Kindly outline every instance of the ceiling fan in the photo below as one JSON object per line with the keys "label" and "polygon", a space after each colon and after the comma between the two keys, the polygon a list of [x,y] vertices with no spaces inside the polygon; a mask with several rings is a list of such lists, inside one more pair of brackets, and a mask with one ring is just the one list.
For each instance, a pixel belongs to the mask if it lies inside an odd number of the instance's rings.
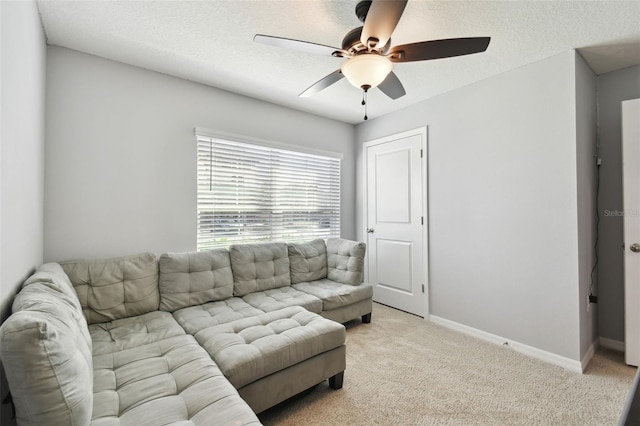
{"label": "ceiling fan", "polygon": [[406,94],[404,87],[392,69],[394,63],[408,62],[446,58],[482,52],[486,50],[490,41],[490,37],[459,38],[427,41],[412,43],[391,47],[391,35],[399,22],[408,0],[365,0],[358,3],[355,10],[356,15],[363,25],[348,32],[342,42],[342,49],[310,42],[260,34],[254,36],[255,42],[311,53],[323,54],[346,59],[340,68],[315,83],[299,94],[300,97],[308,97],[330,86],[345,77],[354,86],[363,90],[363,105],[366,105],[366,92],[375,86],[392,99],[396,99]]}

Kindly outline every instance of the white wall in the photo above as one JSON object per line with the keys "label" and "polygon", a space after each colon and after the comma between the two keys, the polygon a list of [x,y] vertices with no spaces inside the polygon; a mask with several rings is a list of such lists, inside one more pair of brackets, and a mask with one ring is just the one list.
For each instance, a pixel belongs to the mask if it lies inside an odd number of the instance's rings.
{"label": "white wall", "polygon": [[[1,94],[0,119],[0,293],[2,320],[8,316],[13,297],[25,278],[42,263],[43,251],[44,126],[46,49],[44,36],[35,3],[31,1],[23,2],[4,2],[0,3],[0,37],[1,41],[0,90]],[[10,424],[10,407],[3,404],[0,424]],[[2,389],[0,399],[4,399],[6,392],[4,374],[1,380]]]}
{"label": "white wall", "polygon": [[[578,264],[575,89],[575,53],[570,51],[436,97],[400,111],[357,126],[356,139],[359,145],[366,141],[421,126],[428,125],[429,285],[431,314],[574,360],[580,360],[578,301]],[[361,177],[362,149],[358,147],[358,188],[362,187]],[[361,229],[362,202],[358,206],[357,230]]]}
{"label": "white wall", "polygon": [[0,260],[2,313],[6,313],[10,300],[26,276],[42,262],[43,251],[44,125],[46,48],[44,35],[35,2],[1,2],[1,113],[0,180],[1,184],[0,211]]}
{"label": "white wall", "polygon": [[47,93],[47,117],[44,255],[46,260],[62,260],[71,258],[114,256],[150,251],[158,253],[196,250],[196,148],[193,129],[199,127],[261,139],[343,153],[342,182],[342,236],[354,239],[354,129],[352,125],[311,115],[169,76],[51,45],[48,49]]}
{"label": "white wall", "polygon": [[580,55],[576,53],[575,88],[577,171],[577,195],[578,199],[577,222],[578,227],[579,285],[580,349],[581,360],[589,356],[589,351],[597,340],[597,304],[591,304],[587,303],[590,292],[597,295],[597,272],[591,273],[595,262],[596,220],[596,197],[597,175],[596,155],[597,133],[596,76],[589,66]]}
{"label": "white wall", "polygon": [[598,305],[598,326],[599,336],[618,342],[624,342],[624,289],[623,266],[623,217],[611,213],[607,216],[606,212],[623,212],[622,195],[621,111],[621,101],[640,98],[640,66],[634,66],[617,71],[598,76],[597,80],[598,102],[598,139],[600,146],[600,154],[603,160],[601,168],[599,204],[600,218],[599,228]]}

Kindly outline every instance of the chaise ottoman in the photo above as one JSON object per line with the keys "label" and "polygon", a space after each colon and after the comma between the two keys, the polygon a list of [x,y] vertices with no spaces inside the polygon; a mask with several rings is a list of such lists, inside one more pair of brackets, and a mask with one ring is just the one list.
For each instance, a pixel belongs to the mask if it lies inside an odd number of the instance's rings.
{"label": "chaise ottoman", "polygon": [[346,331],[343,325],[296,306],[287,308],[204,328],[194,333],[196,340],[209,354],[226,377],[234,386],[242,397],[254,411],[258,413],[280,402],[321,382],[328,377],[330,385],[334,390],[342,387],[343,375],[346,365]]}

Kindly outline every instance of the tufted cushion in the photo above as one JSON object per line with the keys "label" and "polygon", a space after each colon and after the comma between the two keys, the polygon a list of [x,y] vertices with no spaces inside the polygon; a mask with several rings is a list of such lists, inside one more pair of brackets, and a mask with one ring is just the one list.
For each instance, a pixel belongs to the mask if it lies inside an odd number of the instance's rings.
{"label": "tufted cushion", "polygon": [[207,328],[200,331],[195,336],[198,341],[209,353],[231,383],[238,389],[261,378],[284,369],[312,357],[343,345],[345,341],[346,332],[344,326],[299,307],[292,307]]}
{"label": "tufted cushion", "polygon": [[243,300],[252,306],[265,312],[269,312],[292,306],[300,306],[312,312],[319,313],[322,311],[322,301],[313,295],[299,291],[289,286],[257,292],[249,294],[243,297]]}
{"label": "tufted cushion", "polygon": [[91,417],[93,401],[93,384],[91,342],[85,318],[68,279],[58,264],[45,264],[29,279],[14,300],[12,308],[13,313],[0,327],[0,355],[15,405],[17,422],[22,425],[87,425]]}
{"label": "tufted cushion", "polygon": [[206,304],[185,308],[175,311],[173,315],[182,328],[189,334],[194,334],[198,331],[204,328],[264,313],[264,312],[250,305],[240,298],[234,297],[221,301],[211,302]]}
{"label": "tufted cushion", "polygon": [[288,253],[290,262],[291,282],[293,284],[317,280],[322,279],[327,277],[327,257],[325,241],[321,239],[317,239],[310,242],[301,244],[288,244]]}
{"label": "tufted cushion", "polygon": [[94,405],[92,425],[237,425],[260,424],[254,413],[238,394],[206,352],[199,346],[192,336],[183,335],[108,355],[94,356]]}
{"label": "tufted cushion", "polygon": [[267,243],[263,244],[247,244],[231,245],[229,249],[234,282],[234,296],[243,296],[251,293],[290,285],[290,277],[288,251],[286,243]]}
{"label": "tufted cushion", "polygon": [[159,276],[160,310],[171,312],[186,307],[229,298],[233,296],[233,278],[228,251],[224,249],[219,249],[210,251],[179,253],[166,253],[161,255],[159,261]]}
{"label": "tufted cushion", "polygon": [[154,342],[171,337],[185,334],[184,330],[177,322],[169,312],[156,311],[133,317],[120,319],[105,323],[93,324],[89,326],[89,330],[93,344],[93,355],[106,354],[116,352]]}
{"label": "tufted cushion", "polygon": [[363,284],[355,286],[348,284],[344,284],[326,279],[301,283],[291,286],[295,289],[312,295],[322,300],[323,305],[321,310],[327,311],[350,305],[363,300],[371,299],[373,295],[373,290],[371,285],[367,284]]}
{"label": "tufted cushion", "polygon": [[158,267],[156,254],[150,253],[144,253],[138,255],[96,260],[77,260],[61,262],[62,267],[70,279],[77,293],[89,324],[105,322],[116,319],[134,316],[157,310],[159,303],[158,280]]}
{"label": "tufted cushion", "polygon": [[358,285],[363,281],[364,259],[366,248],[365,243],[352,241],[339,238],[328,238],[327,244],[328,279],[345,284]]}
{"label": "tufted cushion", "polygon": [[57,292],[55,294],[72,307],[76,311],[82,313],[82,308],[75,290],[68,277],[58,263],[47,263],[38,268],[34,274],[27,278],[23,285],[23,288],[32,284],[37,283],[49,288]]}

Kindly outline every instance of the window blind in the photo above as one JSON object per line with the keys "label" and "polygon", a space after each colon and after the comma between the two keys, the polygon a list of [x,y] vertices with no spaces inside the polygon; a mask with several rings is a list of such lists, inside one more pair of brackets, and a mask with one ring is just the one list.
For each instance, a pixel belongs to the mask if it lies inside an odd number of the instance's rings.
{"label": "window blind", "polygon": [[336,237],[340,235],[340,159],[205,136],[197,134],[197,250],[208,250],[240,243],[273,241],[302,242],[317,238]]}

